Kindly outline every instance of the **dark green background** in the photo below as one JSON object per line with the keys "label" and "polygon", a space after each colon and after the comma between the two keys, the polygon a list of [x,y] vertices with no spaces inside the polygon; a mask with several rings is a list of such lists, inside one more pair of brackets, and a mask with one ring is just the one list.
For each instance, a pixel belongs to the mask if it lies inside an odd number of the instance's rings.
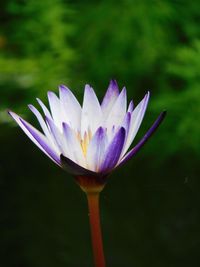
{"label": "dark green background", "polygon": [[81,101],[85,82],[91,84],[101,100],[111,78],[117,79],[121,88],[125,85],[128,91],[128,97],[138,103],[147,90],[151,90],[151,98],[145,118],[135,142],[142,136],[162,109],[168,109],[168,115],[162,126],[134,159],[113,174],[101,196],[101,212],[105,251],[108,266],[131,267],[199,267],[200,236],[200,86],[200,2],[196,0],[191,1],[177,0],[105,0],[101,1],[27,0],[1,0],[0,5],[0,166],[0,266],[5,267],[88,267],[93,266],[86,198],[76,184],[71,176],[57,167],[32,144],[5,112],[9,107],[37,125],[36,121],[26,105],[30,103],[36,104],[35,98],[40,97],[46,103],[46,91],[51,90],[57,91],[58,84],[67,84]]}

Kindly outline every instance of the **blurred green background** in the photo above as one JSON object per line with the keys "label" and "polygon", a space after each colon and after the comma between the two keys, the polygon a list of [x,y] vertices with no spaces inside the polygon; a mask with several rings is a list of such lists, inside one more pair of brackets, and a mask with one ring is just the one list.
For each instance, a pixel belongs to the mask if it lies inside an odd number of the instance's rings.
{"label": "blurred green background", "polygon": [[51,90],[57,91],[58,84],[66,84],[82,100],[84,84],[89,82],[95,89],[101,99],[111,78],[117,79],[120,86],[127,86],[129,99],[133,98],[136,104],[143,97],[147,90],[151,90],[151,100],[143,123],[135,142],[142,136],[162,109],[168,109],[168,116],[158,131],[137,156],[126,165],[114,173],[101,196],[101,210],[107,266],[120,267],[178,267],[199,266],[200,232],[200,145],[200,0],[117,0],[88,1],[42,0],[0,0],[0,198],[0,266],[5,267],[89,267],[93,267],[86,198],[74,181],[72,177],[57,167],[34,146],[5,112],[9,107],[37,125],[33,116],[26,105],[30,103],[36,104],[35,98],[39,97],[46,103],[46,91]]}

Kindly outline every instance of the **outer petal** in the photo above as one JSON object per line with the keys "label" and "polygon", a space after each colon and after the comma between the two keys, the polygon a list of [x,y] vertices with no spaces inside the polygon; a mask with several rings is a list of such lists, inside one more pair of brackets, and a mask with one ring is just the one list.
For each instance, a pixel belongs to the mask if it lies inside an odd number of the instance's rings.
{"label": "outer petal", "polygon": [[106,120],[106,127],[109,129],[111,129],[114,124],[116,128],[118,126],[120,126],[126,113],[127,103],[127,99],[126,90],[124,87],[117,99],[109,114],[107,119]]}
{"label": "outer petal", "polygon": [[121,154],[125,139],[125,137],[126,133],[124,128],[122,126],[115,135],[112,141],[107,148],[105,153],[104,156],[104,160],[101,167],[100,168],[100,172],[105,173],[110,172],[116,165],[117,164]]}
{"label": "outer petal", "polygon": [[103,114],[103,117],[105,120],[108,115],[119,95],[119,90],[118,85],[116,81],[117,80],[111,80],[109,86],[105,95],[102,102],[101,106]]}
{"label": "outer petal", "polygon": [[88,169],[92,170],[93,171],[98,172],[100,166],[104,157],[105,150],[107,141],[106,138],[106,130],[101,127],[99,127],[94,135],[91,140],[88,146],[87,153],[87,161]]}
{"label": "outer petal", "polygon": [[9,111],[9,113],[22,129],[25,133],[41,150],[56,163],[59,165],[60,165],[60,163],[59,152],[54,150],[51,146],[47,138],[40,132],[35,128],[12,111]]}
{"label": "outer petal", "polygon": [[63,117],[63,121],[68,123],[70,126],[76,130],[80,128],[81,114],[81,107],[75,96],[73,94],[68,88],[63,85],[62,84],[59,88],[60,99]]}
{"label": "outer petal", "polygon": [[88,131],[88,127],[94,134],[98,127],[100,127],[102,123],[102,113],[100,105],[95,93],[93,89],[88,85],[86,85],[85,88],[83,103],[81,121],[81,133],[83,138],[84,134],[84,133]]}
{"label": "outer petal", "polygon": [[152,135],[156,130],[159,126],[165,117],[166,115],[166,111],[165,111],[163,112],[162,112],[151,127],[144,136],[135,147],[130,150],[123,158],[119,164],[118,167],[122,165],[127,161],[131,159],[142,147]]}
{"label": "outer petal", "polygon": [[50,132],[49,134],[49,130],[42,116],[38,110],[32,105],[28,105],[29,109],[33,112],[36,117],[37,118],[40,125],[47,138],[50,139],[51,137]]}
{"label": "outer petal", "polygon": [[130,146],[138,131],[143,119],[148,103],[149,99],[150,93],[148,92],[143,99],[137,106],[133,111],[131,115],[130,128],[126,142],[125,147],[124,145],[123,153],[122,155],[126,153],[126,152]]}
{"label": "outer petal", "polygon": [[97,177],[102,175],[95,172],[89,170],[79,165],[70,159],[66,157],[65,157],[62,153],[60,157],[61,163],[61,165],[63,168],[64,169],[70,173],[77,176],[84,176],[91,177],[89,176]]}

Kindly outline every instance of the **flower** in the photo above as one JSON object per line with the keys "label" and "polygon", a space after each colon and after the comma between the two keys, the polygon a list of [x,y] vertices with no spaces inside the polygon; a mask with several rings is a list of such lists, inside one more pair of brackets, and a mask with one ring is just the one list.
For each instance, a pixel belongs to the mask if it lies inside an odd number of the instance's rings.
{"label": "flower", "polygon": [[48,97],[50,112],[40,99],[36,99],[44,112],[44,118],[41,114],[32,104],[28,106],[37,118],[43,132],[41,132],[15,113],[11,111],[8,112],[31,140],[51,159],[57,164],[75,176],[99,177],[105,177],[116,168],[119,167],[132,158],[140,149],[160,124],[165,116],[166,112],[162,112],[154,123],[137,145],[128,151],[138,131],[143,119],[148,103],[150,94],[149,91],[135,108],[132,100],[127,109],[127,98],[125,86],[120,93],[116,80],[111,80],[109,86],[101,104],[100,104],[94,91],[89,85],[85,86],[84,96],[82,108],[73,93],[66,86],[62,85],[59,88],[59,97],[53,92],[48,92]]}

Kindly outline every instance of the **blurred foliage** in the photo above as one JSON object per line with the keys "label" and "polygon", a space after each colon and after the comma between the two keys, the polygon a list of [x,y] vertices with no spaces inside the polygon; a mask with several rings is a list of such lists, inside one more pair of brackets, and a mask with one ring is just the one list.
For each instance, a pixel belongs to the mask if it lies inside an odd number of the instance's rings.
{"label": "blurred foliage", "polygon": [[172,154],[177,153],[177,150],[184,152],[189,150],[193,151],[196,155],[200,156],[199,146],[200,148],[200,125],[197,120],[200,116],[200,40],[194,40],[190,45],[186,46],[185,45],[178,48],[172,53],[174,59],[168,62],[165,69],[166,73],[166,88],[165,93],[159,94],[158,98],[154,102],[155,109],[159,109],[165,106],[169,109],[169,121],[167,125],[165,134],[163,136],[166,140],[170,136],[167,142],[165,153],[169,153]]}
{"label": "blurred foliage", "polygon": [[43,97],[47,90],[56,88],[59,84],[70,78],[68,73],[69,63],[73,57],[73,50],[69,45],[68,37],[72,34],[73,26],[69,23],[72,12],[68,6],[60,0],[55,0],[52,6],[52,1],[46,0],[41,1],[29,0],[6,0],[0,2],[0,19],[1,23],[0,32],[0,70],[1,109],[4,107],[12,107],[18,110],[24,109],[24,104],[29,102],[35,96]]}
{"label": "blurred foliage", "polygon": [[200,61],[200,30],[199,26],[200,16],[200,5],[198,0],[192,2],[186,1],[167,1],[153,0],[151,5],[148,0],[137,1],[125,0],[116,2],[111,1],[89,1],[83,6],[80,4],[82,11],[85,15],[79,17],[78,30],[78,38],[75,39],[76,47],[79,52],[80,64],[76,65],[77,70],[74,72],[79,74],[79,80],[92,81],[97,88],[105,88],[105,81],[112,77],[119,79],[121,85],[126,85],[129,91],[129,96],[137,97],[141,97],[145,91],[150,90],[152,94],[152,105],[149,106],[155,111],[155,115],[165,107],[168,111],[168,117],[165,123],[165,131],[160,138],[167,141],[164,146],[163,159],[183,150],[190,149],[199,155],[200,137],[200,127],[197,118],[200,117]]}
{"label": "blurred foliage", "polygon": [[135,159],[114,174],[110,185],[105,188],[102,199],[102,217],[106,256],[109,266],[129,267],[134,266],[165,267],[174,266],[178,267],[199,266],[200,212],[199,176],[200,170],[199,162],[200,132],[199,118],[200,114],[200,0],[118,0],[86,1],[48,0],[39,1],[31,0],[0,0],[0,145],[1,149],[0,168],[0,197],[1,222],[0,239],[0,267],[28,267],[53,266],[87,267],[92,266],[92,259],[86,209],[86,202],[83,195],[68,174],[63,173],[39,152],[17,127],[13,128],[4,109],[10,108],[28,117],[31,113],[26,106],[38,96],[45,102],[47,90],[55,90],[59,84],[66,83],[79,96],[83,95],[83,87],[85,83],[90,83],[102,98],[110,78],[118,79],[120,87],[125,85],[128,90],[128,96],[137,104],[148,89],[152,92],[147,114],[136,141],[142,136],[162,109],[167,109],[168,113],[166,120],[155,135]]}
{"label": "blurred foliage", "polygon": [[140,89],[144,90],[144,87],[151,87],[156,81],[158,77],[153,77],[167,55],[171,45],[173,34],[169,27],[171,19],[173,15],[173,8],[168,1],[154,1],[150,6],[148,0],[138,1],[124,0],[126,1],[119,1],[116,5],[114,1],[103,1],[95,3],[90,0],[86,6],[85,4],[83,12],[85,16],[79,16],[79,32],[77,40],[77,47],[80,52],[81,62],[78,66],[82,79],[92,78],[97,83],[101,85],[111,77],[116,77],[122,82],[131,86],[136,92]]}

